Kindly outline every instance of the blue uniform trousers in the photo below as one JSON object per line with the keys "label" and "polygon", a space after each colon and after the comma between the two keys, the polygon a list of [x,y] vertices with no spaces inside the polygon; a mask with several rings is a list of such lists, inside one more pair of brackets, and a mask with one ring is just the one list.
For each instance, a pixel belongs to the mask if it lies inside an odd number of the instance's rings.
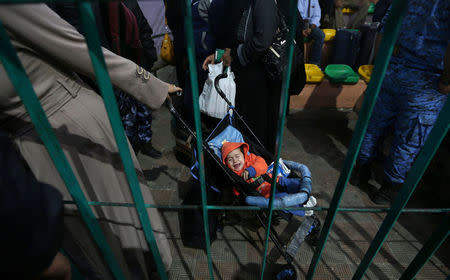
{"label": "blue uniform trousers", "polygon": [[116,95],[118,103],[120,113],[125,132],[125,133],[133,147],[135,148],[139,145],[144,145],[151,142],[152,136],[151,124],[152,120],[152,113],[150,109],[130,96],[126,94],[121,91],[116,91]]}
{"label": "blue uniform trousers", "polygon": [[382,143],[386,129],[393,128],[393,139],[388,158],[386,159],[384,169],[385,177],[390,183],[399,184],[403,183],[408,172],[432,128],[448,96],[438,92],[438,81],[441,74],[422,70],[410,65],[395,62],[396,58],[394,57],[388,69],[362,144],[358,159],[359,164],[369,163],[374,157],[377,151],[377,146]]}

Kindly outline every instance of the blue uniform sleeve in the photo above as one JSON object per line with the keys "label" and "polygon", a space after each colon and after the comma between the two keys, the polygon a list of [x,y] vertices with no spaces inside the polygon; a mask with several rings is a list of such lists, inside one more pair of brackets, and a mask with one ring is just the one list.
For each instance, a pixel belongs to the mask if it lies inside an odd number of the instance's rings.
{"label": "blue uniform sleeve", "polygon": [[382,19],[381,23],[378,27],[378,31],[381,33],[384,33],[384,27],[386,23],[388,17],[389,17],[391,10],[392,5],[391,7],[390,5],[387,11]]}

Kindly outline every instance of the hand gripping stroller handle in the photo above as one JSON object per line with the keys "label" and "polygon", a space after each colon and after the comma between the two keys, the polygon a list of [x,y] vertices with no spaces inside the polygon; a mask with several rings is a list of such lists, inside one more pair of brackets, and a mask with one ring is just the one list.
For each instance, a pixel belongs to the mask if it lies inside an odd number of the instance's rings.
{"label": "hand gripping stroller handle", "polygon": [[168,96],[165,101],[166,106],[169,108],[169,111],[173,112],[175,109],[173,105],[172,98],[174,96],[182,96],[182,92],[174,92],[172,93],[168,93]]}
{"label": "hand gripping stroller handle", "polygon": [[228,106],[233,107],[232,103],[228,100],[224,93],[220,88],[219,82],[220,80],[228,77],[228,75],[227,73],[223,73],[221,74],[220,74],[215,78],[214,83],[215,88],[218,93],[225,101],[228,105]]}

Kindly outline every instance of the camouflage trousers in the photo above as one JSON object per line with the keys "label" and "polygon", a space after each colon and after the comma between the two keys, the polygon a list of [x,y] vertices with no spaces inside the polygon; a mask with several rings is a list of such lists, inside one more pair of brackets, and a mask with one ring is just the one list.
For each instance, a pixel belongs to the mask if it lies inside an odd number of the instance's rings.
{"label": "camouflage trousers", "polygon": [[399,184],[403,183],[410,168],[428,136],[448,96],[437,91],[440,74],[427,72],[400,64],[391,63],[387,72],[365,136],[358,157],[358,163],[363,164],[369,163],[375,156],[386,135],[386,130],[393,129],[393,138],[388,156],[385,161],[384,172],[385,178],[392,183]]}
{"label": "camouflage trousers", "polygon": [[126,94],[119,90],[115,91],[120,113],[126,136],[127,136],[131,144],[134,148],[139,145],[144,145],[151,142],[152,136],[151,124],[152,120],[152,113],[150,109],[130,96]]}

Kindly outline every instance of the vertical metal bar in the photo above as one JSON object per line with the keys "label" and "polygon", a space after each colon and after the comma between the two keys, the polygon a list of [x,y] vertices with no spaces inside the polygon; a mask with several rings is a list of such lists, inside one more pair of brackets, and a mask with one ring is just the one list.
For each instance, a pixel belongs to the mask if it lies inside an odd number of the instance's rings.
{"label": "vertical metal bar", "polygon": [[270,198],[269,203],[269,212],[266,230],[264,249],[264,254],[261,273],[261,280],[263,280],[266,265],[271,223],[273,214],[273,201],[275,197],[276,187],[276,182],[279,166],[279,160],[281,152],[284,128],[287,106],[289,95],[288,93],[291,76],[293,55],[294,53],[294,41],[296,32],[297,22],[295,16],[297,9],[297,0],[289,0],[289,12],[290,10],[289,19],[290,25],[289,34],[288,57],[286,70],[283,74],[283,79],[280,97],[280,103],[277,128],[278,128],[276,143],[276,147],[273,172]]}
{"label": "vertical metal bar", "polygon": [[394,201],[392,206],[375,237],[354,275],[352,280],[357,280],[362,278],[365,272],[378,252],[401,213],[401,211],[405,206],[412,195],[417,185],[431,160],[438,149],[441,142],[450,128],[450,99],[447,100],[426,141],[417,158],[411,168],[406,179]]}
{"label": "vertical metal bar", "polygon": [[118,279],[125,279],[124,275],[108,244],[91,208],[90,208],[81,188],[66,158],[47,118],[34,91],[25,71],[16,53],[2,24],[0,22],[0,59],[10,79],[22,101],[35,127],[37,132],[44,144],[53,162],[73,199],[76,203],[82,217],[105,259],[114,276]]}
{"label": "vertical metal bar", "polygon": [[374,108],[376,99],[380,90],[383,80],[394,46],[397,37],[399,32],[402,20],[406,13],[408,0],[397,0],[392,3],[392,9],[387,21],[380,48],[376,61],[376,65],[373,72],[371,80],[365,93],[363,103],[348,151],[347,156],[332,199],[330,205],[330,209],[325,220],[324,225],[319,238],[319,243],[316,249],[308,271],[306,279],[311,280],[314,274],[321,256],[332,226],[343,194],[350,176],[352,169],[361,146],[362,141],[367,128],[370,117]]}
{"label": "vertical metal bar", "polygon": [[197,72],[195,50],[192,21],[191,0],[185,0],[184,26],[184,30],[187,41],[187,52],[189,64],[189,68],[193,103],[194,115],[196,134],[197,158],[199,165],[199,177],[201,190],[202,204],[202,211],[203,215],[206,249],[210,279],[214,279],[213,266],[211,257],[210,240],[208,214],[206,189],[205,178],[203,149],[202,145],[203,141],[202,137],[200,113],[198,98],[199,94]]}
{"label": "vertical metal bar", "polygon": [[422,267],[442,244],[450,234],[450,215],[446,214],[443,219],[441,223],[421,249],[405,271],[399,280],[405,280],[414,279]]}
{"label": "vertical metal bar", "polygon": [[122,124],[109,76],[107,70],[100,43],[97,32],[95,20],[90,3],[89,1],[77,1],[78,7],[80,12],[83,30],[85,31],[87,44],[100,90],[102,94],[105,106],[109,119],[117,144],[131,192],[136,205],[136,209],[143,229],[146,240],[155,260],[158,272],[162,279],[167,279],[167,275],[156,242],[142,195],[139,183]]}

